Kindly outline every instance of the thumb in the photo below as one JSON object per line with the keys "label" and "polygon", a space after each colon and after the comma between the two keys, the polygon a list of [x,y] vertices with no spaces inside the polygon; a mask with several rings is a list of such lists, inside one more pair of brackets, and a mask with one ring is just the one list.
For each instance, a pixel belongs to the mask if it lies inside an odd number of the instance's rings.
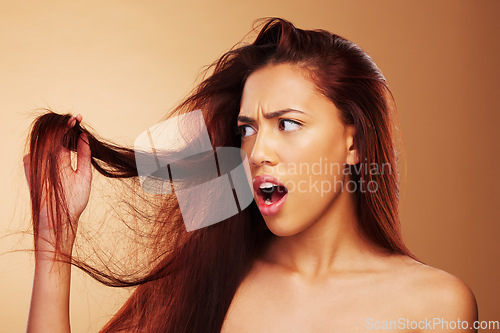
{"label": "thumb", "polygon": [[91,152],[88,137],[86,133],[82,133],[78,141],[77,148],[77,173],[90,174],[91,172]]}

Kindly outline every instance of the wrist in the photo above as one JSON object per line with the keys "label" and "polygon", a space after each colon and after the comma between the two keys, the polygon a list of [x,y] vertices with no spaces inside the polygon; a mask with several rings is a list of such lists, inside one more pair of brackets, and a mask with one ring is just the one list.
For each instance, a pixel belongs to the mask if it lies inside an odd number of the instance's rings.
{"label": "wrist", "polygon": [[36,257],[39,257],[44,260],[49,259],[53,261],[56,259],[67,259],[71,257],[75,238],[71,225],[75,226],[78,224],[67,221],[62,221],[60,225],[59,242],[56,250],[56,236],[53,231],[53,227],[50,223],[46,215],[40,213],[40,218],[39,229],[37,237],[35,240],[35,253]]}

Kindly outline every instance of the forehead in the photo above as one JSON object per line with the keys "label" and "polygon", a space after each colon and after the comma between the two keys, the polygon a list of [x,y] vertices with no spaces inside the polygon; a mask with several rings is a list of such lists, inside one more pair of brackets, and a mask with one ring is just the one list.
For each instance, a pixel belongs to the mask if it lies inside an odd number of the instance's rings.
{"label": "forehead", "polygon": [[307,70],[300,67],[288,64],[281,64],[277,65],[270,65],[256,71],[249,76],[245,84],[242,96],[240,115],[245,115],[249,116],[258,109],[265,109],[271,111],[288,108],[303,109],[307,109],[312,108],[319,103],[331,103],[330,100],[321,94],[311,79]]}

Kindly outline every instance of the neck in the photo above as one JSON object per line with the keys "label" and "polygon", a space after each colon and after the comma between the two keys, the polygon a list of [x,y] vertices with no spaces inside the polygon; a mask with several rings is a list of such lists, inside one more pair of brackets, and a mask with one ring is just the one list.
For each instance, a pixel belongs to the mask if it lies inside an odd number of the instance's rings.
{"label": "neck", "polygon": [[384,251],[378,246],[370,242],[359,227],[356,210],[355,194],[347,192],[341,192],[334,202],[324,214],[308,228],[292,236],[274,237],[264,256],[264,260],[281,266],[308,279],[315,279],[333,273],[343,273],[365,271],[370,268]]}

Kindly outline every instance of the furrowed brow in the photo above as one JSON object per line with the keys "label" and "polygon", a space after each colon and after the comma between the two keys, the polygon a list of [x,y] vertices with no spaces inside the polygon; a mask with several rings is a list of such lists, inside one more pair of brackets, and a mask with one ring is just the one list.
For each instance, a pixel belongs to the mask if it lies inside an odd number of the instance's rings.
{"label": "furrowed brow", "polygon": [[304,112],[296,109],[288,108],[286,109],[280,110],[268,113],[263,115],[266,119],[270,119],[282,116],[282,115],[293,112],[298,113],[304,114]]}
{"label": "furrowed brow", "polygon": [[254,119],[250,117],[244,116],[238,116],[237,119],[238,122],[247,123],[253,123],[254,121]]}
{"label": "furrowed brow", "polygon": [[[296,109],[287,108],[287,109],[280,110],[264,114],[264,118],[269,119],[279,117],[285,114],[293,112],[298,113],[304,114],[304,112]],[[244,123],[252,123],[256,121],[253,118],[245,116],[238,116],[237,120]]]}

